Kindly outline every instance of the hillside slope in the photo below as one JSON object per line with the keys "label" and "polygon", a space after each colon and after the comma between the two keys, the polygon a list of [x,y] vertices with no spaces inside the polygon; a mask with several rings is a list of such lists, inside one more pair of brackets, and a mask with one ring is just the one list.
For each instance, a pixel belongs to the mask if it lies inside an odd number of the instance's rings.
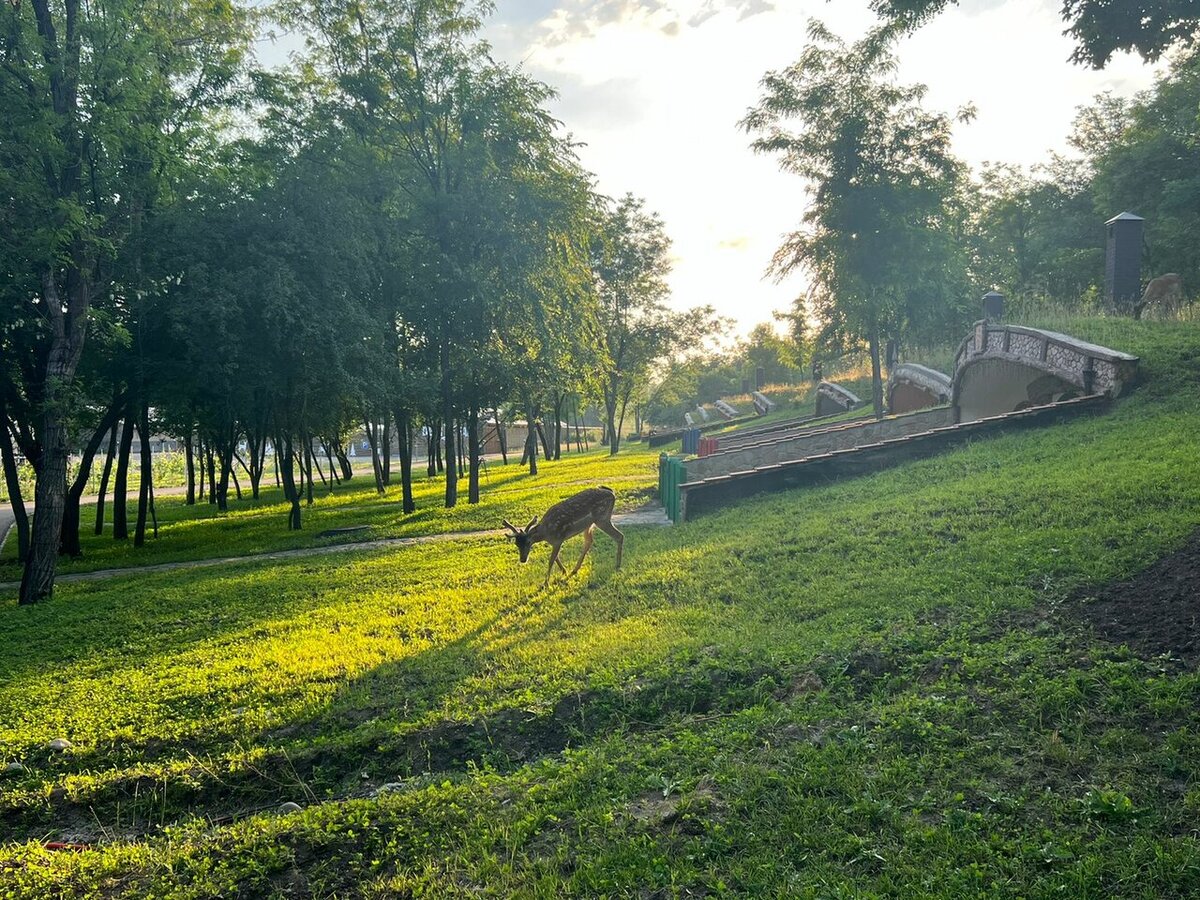
{"label": "hillside slope", "polygon": [[[523,569],[509,546],[495,541],[181,575],[156,575],[64,589],[51,605],[0,612],[0,759],[26,766],[0,783],[0,897],[765,896],[1183,896],[1199,894],[1200,685],[1194,636],[1173,598],[1186,591],[1200,518],[1200,326],[1078,321],[1071,333],[1143,355],[1144,384],[1105,414],[1047,430],[977,442],[945,455],[822,488],[754,498],[672,530],[630,529],[621,572],[603,534],[579,579],[538,593],[545,548]],[[1119,583],[1181,550],[1157,577],[1178,579],[1176,593]],[[88,853],[47,853],[36,840],[48,835],[96,842]],[[1172,602],[1169,632],[1134,625],[1154,620]],[[62,735],[75,745],[58,756],[40,748]],[[279,815],[286,800],[305,809]]]}

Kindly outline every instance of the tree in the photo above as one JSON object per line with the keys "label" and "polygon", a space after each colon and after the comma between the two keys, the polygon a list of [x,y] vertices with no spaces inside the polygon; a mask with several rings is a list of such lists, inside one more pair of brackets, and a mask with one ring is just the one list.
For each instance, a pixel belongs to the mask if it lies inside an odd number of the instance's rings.
{"label": "tree", "polygon": [[[808,317],[820,321],[825,343],[866,342],[871,355],[875,412],[883,416],[883,397],[880,352],[882,340],[917,330],[931,330],[953,313],[954,299],[965,281],[965,263],[955,243],[958,189],[964,170],[950,152],[951,118],[921,109],[925,86],[900,86],[890,80],[897,63],[886,36],[878,31],[849,47],[815,20],[808,29],[811,41],[793,67],[763,77],[764,97],[741,122],[746,131],[760,135],[751,143],[755,152],[780,155],[780,168],[806,179],[812,203],[802,219],[804,229],[790,234],[775,254],[771,270],[779,280],[802,268],[812,277],[808,296],[800,301]],[[784,122],[798,120],[799,131],[787,131]]]}
{"label": "tree", "polygon": [[[1071,58],[1074,62],[1102,69],[1117,51],[1135,51],[1148,61],[1155,61],[1173,46],[1192,46],[1200,33],[1200,10],[1194,0],[1062,0],[1061,17],[1077,44]],[[957,5],[958,0],[872,0],[871,6],[886,21],[901,29],[909,30],[919,27],[951,5]]]}
{"label": "tree", "polygon": [[[1185,288],[1194,294],[1200,282],[1200,189],[1200,65],[1200,48],[1179,57],[1150,90],[1136,97],[1109,131],[1111,138],[1093,145],[1088,155],[1095,223],[1123,210],[1133,210],[1146,219],[1146,235],[1148,276],[1172,272],[1182,274]],[[1103,96],[1095,104],[1103,109]]]}
{"label": "tree", "polygon": [[44,327],[45,351],[37,378],[40,456],[37,464],[36,511],[19,600],[30,604],[51,596],[65,502],[69,437],[67,423],[74,398],[73,385],[95,303],[110,296],[114,265],[126,240],[146,224],[173,160],[186,159],[186,149],[213,107],[225,97],[238,72],[247,40],[246,18],[228,2],[147,6],[132,0],[64,1],[32,0],[4,5],[0,20],[5,36],[0,67],[0,117],[6,138],[0,145],[3,196],[22,210],[22,216],[7,220],[0,242],[29,263]]}
{"label": "tree", "polygon": [[646,387],[654,364],[679,349],[698,346],[716,329],[711,307],[698,307],[682,313],[667,308],[670,241],[660,216],[646,210],[644,201],[629,194],[614,204],[605,203],[600,211],[591,264],[598,307],[598,357],[594,379],[605,409],[610,455],[618,453],[628,407],[636,392]]}
{"label": "tree", "polygon": [[377,0],[373,3],[291,0],[286,5],[292,20],[308,29],[311,46],[338,99],[342,118],[378,153],[392,181],[380,198],[394,214],[394,226],[402,232],[412,265],[402,293],[396,294],[395,321],[408,341],[415,330],[432,356],[439,379],[439,408],[446,464],[445,505],[455,506],[458,492],[458,438],[464,422],[470,446],[470,499],[478,499],[478,417],[492,385],[496,325],[512,295],[509,282],[522,283],[543,261],[557,229],[550,223],[556,173],[574,168],[569,145],[555,134],[557,124],[544,109],[551,89],[491,60],[476,35],[489,4],[450,0]]}

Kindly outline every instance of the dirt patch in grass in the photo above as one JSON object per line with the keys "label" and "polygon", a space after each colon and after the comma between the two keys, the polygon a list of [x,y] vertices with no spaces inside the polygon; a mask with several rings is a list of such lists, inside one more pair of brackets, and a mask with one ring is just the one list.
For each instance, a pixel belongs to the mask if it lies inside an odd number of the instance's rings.
{"label": "dirt patch in grass", "polygon": [[1127,645],[1141,657],[1151,657],[1169,654],[1191,665],[1200,660],[1200,531],[1196,531],[1182,550],[1161,559],[1129,580],[1108,585],[1081,598],[1080,615],[1098,636],[1109,642]]}

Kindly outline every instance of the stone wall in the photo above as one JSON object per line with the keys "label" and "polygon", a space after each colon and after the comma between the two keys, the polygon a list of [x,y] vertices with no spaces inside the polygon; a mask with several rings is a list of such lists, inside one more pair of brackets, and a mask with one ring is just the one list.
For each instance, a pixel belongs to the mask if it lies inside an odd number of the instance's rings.
{"label": "stone wall", "polygon": [[906,415],[807,431],[794,436],[731,450],[687,461],[687,481],[692,482],[719,475],[795,460],[828,452],[917,433],[954,423],[955,413],[952,407],[942,407]]}

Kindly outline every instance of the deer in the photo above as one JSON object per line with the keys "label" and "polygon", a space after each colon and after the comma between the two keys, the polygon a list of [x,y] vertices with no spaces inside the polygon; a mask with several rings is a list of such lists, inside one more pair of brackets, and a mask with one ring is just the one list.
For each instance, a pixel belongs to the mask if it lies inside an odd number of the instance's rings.
{"label": "deer", "polygon": [[1141,299],[1134,307],[1134,318],[1139,320],[1144,311],[1154,306],[1159,306],[1164,313],[1170,314],[1183,303],[1183,296],[1182,279],[1178,273],[1169,273],[1154,278],[1149,282]]}
{"label": "deer", "polygon": [[[540,519],[536,515],[523,530],[506,520],[502,524],[512,532],[508,536],[517,546],[522,564],[527,563],[531,548],[540,541],[550,544],[552,550],[543,589],[548,586],[555,564],[569,578],[576,574],[593,545],[595,528],[599,528],[614,539],[617,544],[616,569],[621,568],[624,534],[612,524],[611,518],[615,503],[615,493],[611,488],[603,486],[584,490],[554,505]],[[567,540],[582,533],[584,537],[583,550],[573,570],[568,574],[559,557],[562,544]]]}

